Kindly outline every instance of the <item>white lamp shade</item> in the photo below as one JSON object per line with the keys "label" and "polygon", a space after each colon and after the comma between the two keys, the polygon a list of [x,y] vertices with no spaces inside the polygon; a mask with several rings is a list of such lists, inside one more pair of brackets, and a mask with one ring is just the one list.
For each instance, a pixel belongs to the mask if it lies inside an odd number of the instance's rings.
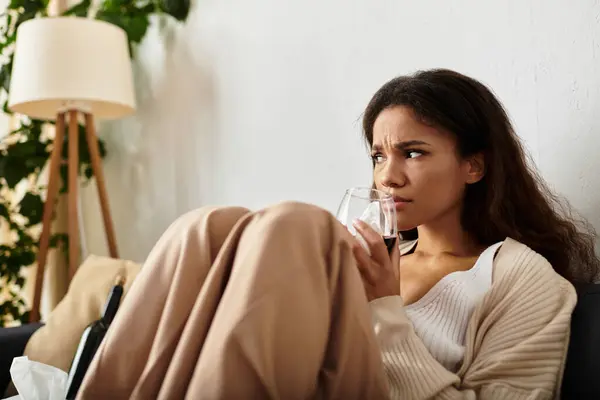
{"label": "white lamp shade", "polygon": [[35,118],[53,120],[59,112],[75,108],[92,113],[96,118],[114,119],[126,116],[135,111],[135,98],[133,86],[132,71],[126,34],[121,28],[106,22],[84,18],[71,17],[33,18],[18,27],[11,79],[8,105],[11,110]]}

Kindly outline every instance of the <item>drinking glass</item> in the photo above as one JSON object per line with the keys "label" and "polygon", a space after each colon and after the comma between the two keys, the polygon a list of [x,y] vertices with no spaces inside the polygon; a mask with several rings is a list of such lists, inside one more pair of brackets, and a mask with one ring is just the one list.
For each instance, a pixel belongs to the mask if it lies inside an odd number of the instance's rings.
{"label": "drinking glass", "polygon": [[397,241],[398,235],[397,224],[396,209],[393,197],[389,194],[376,189],[356,187],[346,190],[336,214],[337,219],[344,225],[345,225],[352,235],[357,236],[358,233],[353,225],[353,221],[357,219],[363,220],[382,236],[389,253],[390,253]]}

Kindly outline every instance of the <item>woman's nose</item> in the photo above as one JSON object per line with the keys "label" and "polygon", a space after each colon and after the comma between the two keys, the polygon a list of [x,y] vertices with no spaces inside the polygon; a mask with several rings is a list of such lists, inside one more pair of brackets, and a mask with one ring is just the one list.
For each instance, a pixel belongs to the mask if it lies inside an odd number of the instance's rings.
{"label": "woman's nose", "polygon": [[398,188],[402,187],[406,185],[406,177],[403,171],[397,166],[392,165],[392,163],[388,163],[381,172],[381,183],[384,187],[393,188]]}

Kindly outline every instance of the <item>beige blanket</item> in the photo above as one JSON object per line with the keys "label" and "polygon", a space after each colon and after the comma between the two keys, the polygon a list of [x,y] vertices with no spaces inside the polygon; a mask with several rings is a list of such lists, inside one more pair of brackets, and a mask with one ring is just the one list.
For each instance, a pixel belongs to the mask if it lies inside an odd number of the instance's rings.
{"label": "beige blanket", "polygon": [[185,215],[171,226],[156,245],[125,299],[89,370],[78,397],[82,399],[163,399],[375,399],[386,398],[388,392],[379,350],[372,330],[368,305],[352,253],[344,238],[346,231],[328,212],[309,205],[287,203],[255,213],[239,208],[204,209]]}

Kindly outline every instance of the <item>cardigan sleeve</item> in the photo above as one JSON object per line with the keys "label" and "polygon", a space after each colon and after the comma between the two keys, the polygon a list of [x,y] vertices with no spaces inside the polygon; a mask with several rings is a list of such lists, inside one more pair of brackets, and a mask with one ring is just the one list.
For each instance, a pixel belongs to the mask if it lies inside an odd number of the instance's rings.
{"label": "cardigan sleeve", "polygon": [[392,399],[436,399],[443,400],[476,399],[525,399],[529,400],[550,399],[556,394],[561,378],[570,330],[570,317],[576,301],[576,295],[572,286],[553,271],[545,259],[537,255],[535,265],[526,265],[525,273],[518,279],[508,279],[500,283],[484,297],[482,305],[475,310],[470,322],[467,334],[467,343],[463,365],[456,375],[438,363],[415,332],[407,316],[400,295],[376,299],[370,303],[374,331],[379,344]]}

